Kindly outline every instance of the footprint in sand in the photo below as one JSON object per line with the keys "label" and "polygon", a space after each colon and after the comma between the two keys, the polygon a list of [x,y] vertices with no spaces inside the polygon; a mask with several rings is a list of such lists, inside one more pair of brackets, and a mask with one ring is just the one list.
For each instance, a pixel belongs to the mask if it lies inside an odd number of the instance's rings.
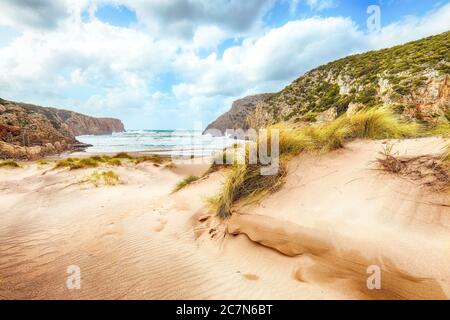
{"label": "footprint in sand", "polygon": [[167,218],[163,216],[161,216],[157,219],[158,225],[153,228],[154,231],[156,232],[160,232],[164,229],[167,222]]}
{"label": "footprint in sand", "polygon": [[111,239],[121,234],[122,230],[121,226],[116,224],[115,222],[109,222],[103,229],[103,231],[101,235],[99,236],[103,239]]}
{"label": "footprint in sand", "polygon": [[251,273],[245,273],[241,275],[245,278],[245,279],[255,281],[259,279],[259,276],[256,275]]}
{"label": "footprint in sand", "polygon": [[305,282],[304,276],[303,275],[302,268],[298,267],[293,270],[292,277],[296,280],[300,282]]}

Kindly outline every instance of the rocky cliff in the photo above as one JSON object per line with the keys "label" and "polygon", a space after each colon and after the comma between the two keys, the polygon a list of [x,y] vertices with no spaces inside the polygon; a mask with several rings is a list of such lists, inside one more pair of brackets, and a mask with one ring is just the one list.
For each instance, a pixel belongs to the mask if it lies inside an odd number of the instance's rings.
{"label": "rocky cliff", "polygon": [[[351,56],[326,64],[308,72],[277,93],[265,96],[251,108],[241,108],[240,121],[226,124],[232,126],[243,124],[242,117],[247,119],[244,127],[260,127],[268,124],[282,121],[301,122],[328,121],[346,112],[351,113],[363,108],[382,105],[391,107],[405,119],[414,120],[431,125],[450,122],[450,101],[449,97],[450,87],[450,31],[441,34],[390,48]],[[215,127],[220,118],[207,127]]]}
{"label": "rocky cliff", "polygon": [[247,129],[247,116],[255,111],[256,105],[261,102],[270,97],[273,94],[260,94],[250,96],[234,101],[230,110],[218,117],[215,121],[208,125],[204,132],[208,131],[214,135],[218,135],[219,131],[223,134],[225,133],[226,129]]}
{"label": "rocky cliff", "polygon": [[88,134],[110,134],[114,132],[120,132],[124,131],[124,127],[121,121],[117,119],[107,118],[96,118],[70,111],[44,107],[21,103],[14,102],[0,99],[0,158],[33,159],[52,154],[58,153],[83,146],[74,136]]}

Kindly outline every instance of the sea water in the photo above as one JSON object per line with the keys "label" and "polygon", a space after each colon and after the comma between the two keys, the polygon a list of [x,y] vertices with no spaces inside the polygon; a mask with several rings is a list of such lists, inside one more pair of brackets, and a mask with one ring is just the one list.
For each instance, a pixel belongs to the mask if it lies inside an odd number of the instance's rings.
{"label": "sea water", "polygon": [[201,131],[193,130],[127,130],[129,131],[107,135],[91,135],[77,136],[77,139],[81,142],[92,145],[92,147],[87,148],[86,152],[91,153],[140,152],[152,154],[189,156],[189,155],[200,156],[207,156],[241,141],[226,136],[214,137],[208,134],[203,136]]}

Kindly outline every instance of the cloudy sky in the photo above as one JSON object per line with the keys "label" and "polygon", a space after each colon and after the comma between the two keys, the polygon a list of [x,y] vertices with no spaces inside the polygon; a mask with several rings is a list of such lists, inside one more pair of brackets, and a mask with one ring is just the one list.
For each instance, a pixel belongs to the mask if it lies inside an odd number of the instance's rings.
{"label": "cloudy sky", "polygon": [[[353,53],[386,47],[450,30],[450,1],[414,0],[225,0],[0,0],[0,98],[68,109],[96,116],[109,116],[121,118],[128,129],[173,129],[198,127],[200,122],[205,126],[217,116],[229,109],[233,100],[250,94],[278,91],[305,72],[319,65]],[[374,11],[367,12],[370,5],[378,5],[381,13],[381,29],[368,28],[367,21]]]}

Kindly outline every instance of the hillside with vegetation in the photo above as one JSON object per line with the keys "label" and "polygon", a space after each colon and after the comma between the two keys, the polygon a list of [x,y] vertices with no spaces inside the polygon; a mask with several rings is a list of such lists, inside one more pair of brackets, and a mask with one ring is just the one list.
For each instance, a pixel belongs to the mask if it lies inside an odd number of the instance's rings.
{"label": "hillside with vegetation", "polygon": [[[282,121],[299,122],[308,122],[332,120],[346,112],[352,113],[361,109],[376,106],[389,106],[396,113],[409,120],[414,120],[431,125],[444,124],[450,122],[450,104],[449,100],[450,84],[449,76],[450,68],[450,31],[441,34],[394,47],[350,56],[321,66],[304,74],[282,90],[257,103],[252,110],[247,108],[247,122],[243,128],[258,127]],[[233,124],[229,124],[232,129]]]}

